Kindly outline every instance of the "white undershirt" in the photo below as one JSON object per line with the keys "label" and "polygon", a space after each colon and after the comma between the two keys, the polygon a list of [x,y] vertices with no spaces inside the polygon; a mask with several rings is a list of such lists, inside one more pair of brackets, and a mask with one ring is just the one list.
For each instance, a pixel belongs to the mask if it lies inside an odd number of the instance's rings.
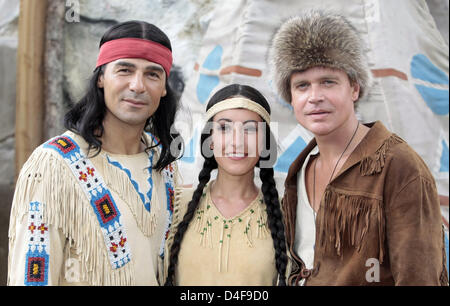
{"label": "white undershirt", "polygon": [[298,201],[296,215],[297,216],[296,220],[295,235],[294,248],[299,257],[302,259],[307,269],[312,269],[314,262],[314,251],[316,231],[315,222],[315,214],[310,204],[306,190],[305,171],[311,156],[319,153],[317,145],[308,155],[298,175],[297,182],[297,191]]}

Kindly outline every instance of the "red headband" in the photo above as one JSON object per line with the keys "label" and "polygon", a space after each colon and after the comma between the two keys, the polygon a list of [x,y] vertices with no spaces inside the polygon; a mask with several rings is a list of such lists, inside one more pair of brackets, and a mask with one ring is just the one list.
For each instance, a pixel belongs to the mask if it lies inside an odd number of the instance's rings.
{"label": "red headband", "polygon": [[136,38],[122,38],[109,41],[103,44],[100,49],[97,61],[96,68],[102,65],[121,58],[142,58],[161,65],[165,71],[168,78],[172,64],[172,53],[169,49],[158,43],[149,40]]}

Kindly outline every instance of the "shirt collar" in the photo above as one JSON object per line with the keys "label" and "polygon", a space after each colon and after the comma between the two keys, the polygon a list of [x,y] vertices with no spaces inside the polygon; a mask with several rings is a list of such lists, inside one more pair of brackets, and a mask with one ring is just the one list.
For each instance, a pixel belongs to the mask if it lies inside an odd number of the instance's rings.
{"label": "shirt collar", "polygon": [[[354,150],[336,175],[335,178],[348,169],[359,162],[366,157],[374,154],[392,134],[380,121],[365,124],[363,124],[371,129],[369,131]],[[303,150],[291,165],[288,172],[285,183],[285,188],[296,186],[296,182],[297,174],[306,158],[310,152],[316,154],[319,152],[315,139],[312,139],[305,149]]]}

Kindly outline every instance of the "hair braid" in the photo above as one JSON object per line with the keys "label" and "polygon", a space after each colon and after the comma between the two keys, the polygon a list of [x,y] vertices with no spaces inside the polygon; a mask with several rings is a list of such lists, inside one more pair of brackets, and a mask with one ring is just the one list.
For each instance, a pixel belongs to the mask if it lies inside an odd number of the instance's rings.
{"label": "hair braid", "polygon": [[277,268],[279,280],[279,286],[285,286],[286,282],[285,278],[287,263],[286,246],[285,239],[284,228],[278,195],[274,178],[274,173],[273,168],[260,168],[260,177],[262,182],[262,186],[261,188],[267,208],[268,222],[274,244],[276,268]]}
{"label": "hair braid", "polygon": [[188,207],[182,221],[178,225],[170,251],[170,261],[168,269],[168,274],[166,279],[165,286],[170,286],[174,285],[174,281],[175,269],[178,262],[178,256],[183,238],[188,226],[193,218],[196,210],[200,202],[201,197],[203,193],[203,189],[210,180],[211,172],[213,169],[217,168],[217,164],[214,158],[206,159],[205,160],[203,167],[199,174],[199,183],[196,189],[193,194],[192,199],[188,204]]}

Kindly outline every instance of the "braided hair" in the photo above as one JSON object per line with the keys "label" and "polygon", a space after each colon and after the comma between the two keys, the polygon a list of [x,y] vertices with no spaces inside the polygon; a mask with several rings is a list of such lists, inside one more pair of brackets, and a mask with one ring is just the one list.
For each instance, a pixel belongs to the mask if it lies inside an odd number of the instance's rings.
{"label": "braided hair", "polygon": [[[256,166],[260,168],[260,178],[262,182],[261,190],[267,207],[268,223],[272,238],[275,251],[275,261],[279,279],[278,284],[282,286],[286,285],[285,277],[287,262],[285,235],[278,194],[275,183],[274,177],[273,164],[276,159],[276,145],[275,139],[267,124],[265,145],[271,153],[267,156],[261,156]],[[183,238],[188,226],[193,218],[200,201],[204,188],[210,180],[212,170],[216,169],[218,166],[214,156],[206,156],[202,150],[200,150],[205,160],[198,177],[199,183],[193,194],[192,199],[188,204],[187,211],[177,228],[170,251],[169,265],[165,285],[168,286],[174,285],[174,279],[176,266],[178,262],[178,256]],[[262,94],[251,86],[236,84],[231,84],[216,92],[211,98],[207,106],[207,110],[217,103],[230,98],[240,96],[247,98],[263,106],[270,115],[270,108],[269,104]],[[208,136],[208,131],[203,130],[201,137],[201,148],[205,148],[205,143],[212,140]]]}
{"label": "braided hair", "polygon": [[273,241],[275,252],[275,259],[279,280],[278,282],[279,286],[286,286],[286,281],[285,276],[287,264],[286,245],[284,226],[278,195],[274,178],[274,172],[273,168],[260,168],[260,178],[262,182],[261,188],[266,206],[267,207],[268,223]]}
{"label": "braided hair", "polygon": [[200,171],[199,178],[199,183],[196,189],[193,194],[192,199],[188,204],[188,207],[182,221],[178,225],[170,251],[170,263],[168,269],[168,275],[164,286],[173,286],[173,278],[175,273],[175,269],[178,262],[178,256],[183,238],[184,235],[190,223],[194,216],[202,195],[203,194],[203,190],[207,183],[209,182],[212,170],[217,168],[217,164],[213,158],[205,159],[202,170]]}

